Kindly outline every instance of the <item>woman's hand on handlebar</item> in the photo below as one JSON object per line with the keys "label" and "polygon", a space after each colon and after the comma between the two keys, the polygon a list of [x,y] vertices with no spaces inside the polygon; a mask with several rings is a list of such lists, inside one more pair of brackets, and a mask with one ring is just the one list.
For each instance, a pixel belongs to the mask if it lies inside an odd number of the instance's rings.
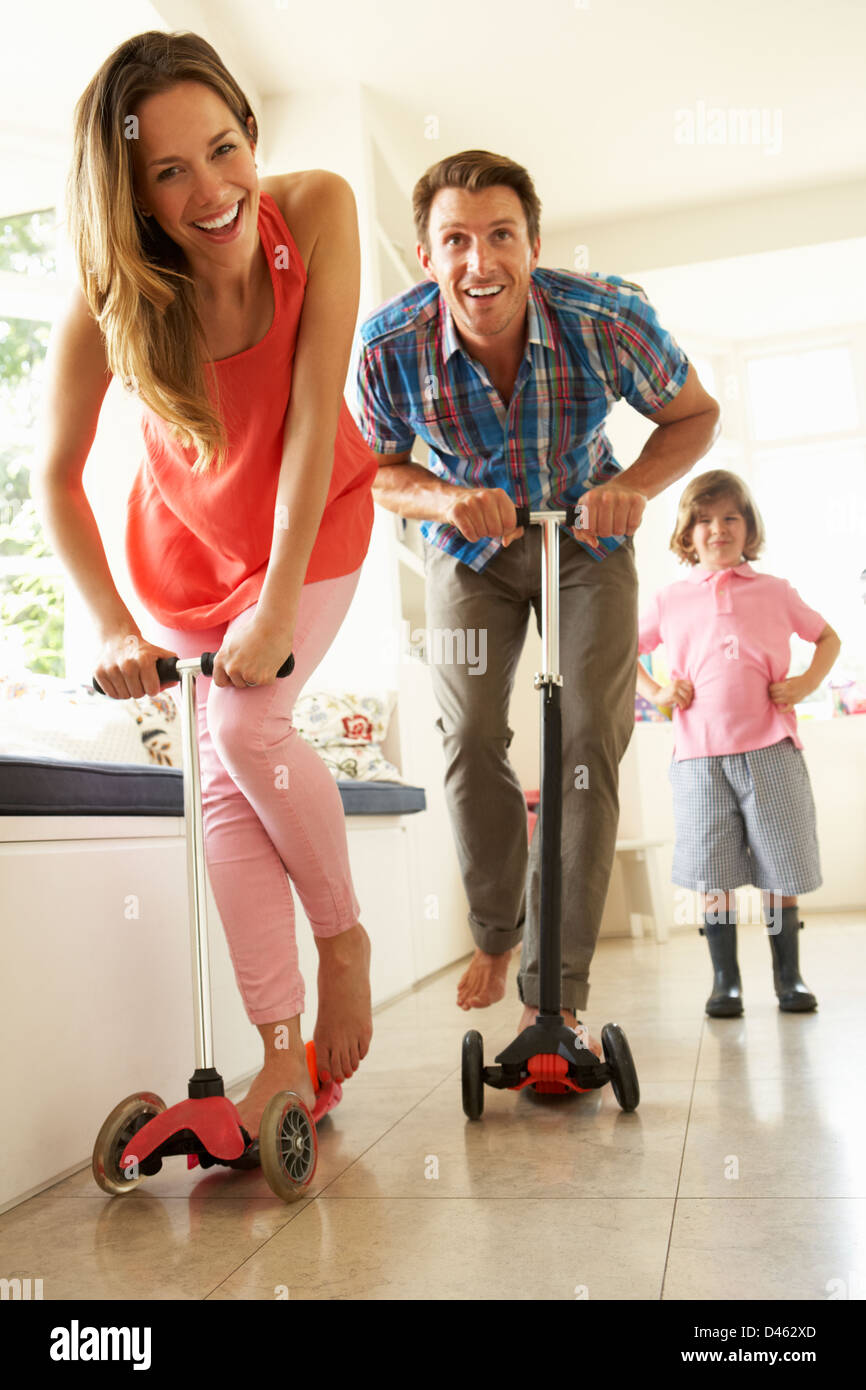
{"label": "woman's hand on handlebar", "polygon": [[448,502],[441,519],[446,523],[455,526],[467,540],[473,543],[488,537],[501,537],[504,547],[524,534],[524,528],[516,526],[516,511],[514,502],[503,489],[467,488],[459,487]]}
{"label": "woman's hand on handlebar", "polygon": [[161,686],[156,667],[157,658],[174,657],[176,653],[146,641],[137,633],[105,637],[94,674],[104,693],[111,698],[123,700],[158,695]]}
{"label": "woman's hand on handlebar", "polygon": [[661,689],[652,698],[652,703],[658,708],[676,706],[682,709],[688,708],[692,701],[694,694],[694,688],[691,682],[685,679],[677,678]]}
{"label": "woman's hand on handlebar", "polygon": [[285,662],[292,649],[293,632],[284,626],[269,625],[254,619],[244,627],[227,634],[214,658],[213,679],[217,686],[233,685],[241,690],[249,686],[263,686],[271,684],[276,680],[278,671]]}

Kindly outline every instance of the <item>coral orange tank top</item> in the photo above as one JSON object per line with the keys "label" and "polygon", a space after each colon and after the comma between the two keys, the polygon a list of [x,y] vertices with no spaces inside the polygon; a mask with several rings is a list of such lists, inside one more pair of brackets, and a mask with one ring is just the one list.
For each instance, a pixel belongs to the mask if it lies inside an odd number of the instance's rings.
{"label": "coral orange tank top", "polygon": [[[228,435],[228,459],[219,473],[191,474],[196,450],[174,440],[165,421],[145,405],[141,419],[145,452],[128,497],[125,549],[130,578],[141,601],[159,623],[176,630],[200,630],[231,620],[259,598],[269,561],[294,353],[306,282],[304,264],[278,206],[270,195],[261,191],[257,226],[268,261],[274,296],[274,321],[265,336],[253,347],[216,362],[222,415]],[[341,405],[335,444],[333,472],[321,523],[309,560],[305,584],[350,574],[361,565],[368,549],[373,522],[372,482],[377,472],[376,460],[360,433],[344,400]]]}

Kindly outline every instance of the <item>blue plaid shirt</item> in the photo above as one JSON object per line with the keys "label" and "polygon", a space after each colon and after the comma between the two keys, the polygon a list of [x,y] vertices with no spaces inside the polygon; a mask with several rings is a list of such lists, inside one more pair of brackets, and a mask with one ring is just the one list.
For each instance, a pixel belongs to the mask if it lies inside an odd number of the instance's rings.
{"label": "blue plaid shirt", "polygon": [[[688,373],[688,359],[659,321],[643,290],[617,276],[538,268],[531,273],[525,349],[509,405],[504,405],[485,368],[462,347],[450,312],[436,282],[429,279],[387,302],[361,325],[358,364],[358,426],[372,450],[383,455],[409,452],[417,436],[430,447],[430,470],[448,483],[471,488],[502,488],[517,505],[557,509],[578,501],[583,492],[621,472],[603,428],[610,407],[622,397],[644,415],[659,411],[679,393]],[[502,546],[501,537],[469,542],[455,526],[426,520],[420,528],[425,539],[481,572]],[[626,537],[599,538],[599,548],[583,545],[594,558],[603,561]]]}

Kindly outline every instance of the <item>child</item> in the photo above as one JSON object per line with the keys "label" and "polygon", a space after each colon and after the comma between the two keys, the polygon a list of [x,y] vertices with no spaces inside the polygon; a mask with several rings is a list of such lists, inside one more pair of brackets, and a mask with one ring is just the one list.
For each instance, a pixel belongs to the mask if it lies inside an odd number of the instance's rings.
{"label": "child", "polygon": [[[782,1011],[813,1011],[818,1003],[799,975],[797,896],[821,885],[813,799],[793,707],[819,686],[839,655],[840,639],[819,613],[808,607],[786,580],[756,572],[748,562],[757,558],[764,544],[764,525],[748,488],[736,474],[716,469],[693,479],[682,494],[670,549],[691,568],[686,578],[661,589],[641,617],[638,651],[645,654],[664,642],[671,673],[670,683],[662,689],[638,662],[637,690],[659,707],[672,706],[676,745],[668,774],[673,788],[676,835],[672,882],[699,892],[715,979],[705,1012],[714,1017],[739,1016],[743,1010],[736,946],[736,887],[749,883],[761,890],[772,952],[774,985]],[[809,670],[797,677],[787,678],[791,632],[817,645]],[[707,897],[715,899],[713,911],[707,912]]]}

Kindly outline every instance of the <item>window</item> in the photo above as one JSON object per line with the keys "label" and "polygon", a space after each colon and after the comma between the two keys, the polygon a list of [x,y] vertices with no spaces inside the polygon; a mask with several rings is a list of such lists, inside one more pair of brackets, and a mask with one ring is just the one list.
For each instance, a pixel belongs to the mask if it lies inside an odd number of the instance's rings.
{"label": "window", "polygon": [[824,435],[855,430],[859,422],[852,353],[847,344],[826,348],[748,358],[746,363],[753,437],[758,441]]}
{"label": "window", "polygon": [[46,291],[56,279],[54,209],[50,209],[4,218],[0,224],[0,468],[0,614],[2,618],[2,663],[12,670],[64,675],[63,636],[63,578],[61,566],[51,553],[30,498],[29,480],[43,372],[54,300]]}
{"label": "window", "polygon": [[[856,363],[860,336],[855,329],[848,340],[826,345],[804,343],[801,349],[744,356],[750,430],[748,478],[765,521],[767,543],[760,562],[765,571],[786,577],[807,604],[822,613],[841,638],[844,645],[829,680],[866,677],[866,644],[863,639],[863,594],[861,582],[866,541],[866,423],[858,396]],[[793,636],[791,672],[796,675],[807,668],[815,648]],[[822,691],[809,698],[819,702]]]}
{"label": "window", "polygon": [[[828,679],[805,703],[830,708],[828,682],[866,678],[866,586],[862,576],[866,567],[866,406],[858,393],[858,363],[866,345],[866,337],[859,325],[834,342],[804,334],[782,353],[775,344],[754,341],[687,352],[705,386],[720,402],[727,427],[708,454],[695,466],[694,475],[719,467],[741,476],[754,495],[765,524],[766,544],[756,566],[760,571],[787,579],[808,605],[824,615],[843,641],[841,654]],[[790,674],[801,674],[811,662],[815,645],[792,636]],[[681,487],[673,487],[658,500],[672,531]]]}
{"label": "window", "polygon": [[[754,453],[754,492],[765,520],[767,544],[760,563],[763,570],[789,579],[808,605],[822,613],[844,641],[843,651],[829,678],[838,681],[844,668],[866,675],[863,646],[855,640],[864,623],[860,576],[864,564],[863,539],[866,534],[866,446],[862,443],[823,443]],[[792,640],[792,673],[800,673],[810,663],[814,647],[795,636]]]}
{"label": "window", "polygon": [[[722,407],[722,432],[710,451],[683,477],[653,500],[647,523],[657,548],[643,550],[641,582],[648,592],[681,578],[683,571],[664,551],[675,520],[676,502],[688,480],[714,468],[726,469],[742,478],[753,493],[765,523],[766,543],[755,569],[787,579],[808,605],[821,613],[840,636],[843,647],[828,679],[808,700],[810,714],[830,713],[829,683],[866,679],[866,321],[859,287],[864,283],[866,237],[849,241],[659,270],[628,267],[627,278],[642,285],[696,368],[703,383]],[[792,637],[790,672],[798,675],[811,662],[815,646]],[[638,456],[629,437],[622,453]]]}

